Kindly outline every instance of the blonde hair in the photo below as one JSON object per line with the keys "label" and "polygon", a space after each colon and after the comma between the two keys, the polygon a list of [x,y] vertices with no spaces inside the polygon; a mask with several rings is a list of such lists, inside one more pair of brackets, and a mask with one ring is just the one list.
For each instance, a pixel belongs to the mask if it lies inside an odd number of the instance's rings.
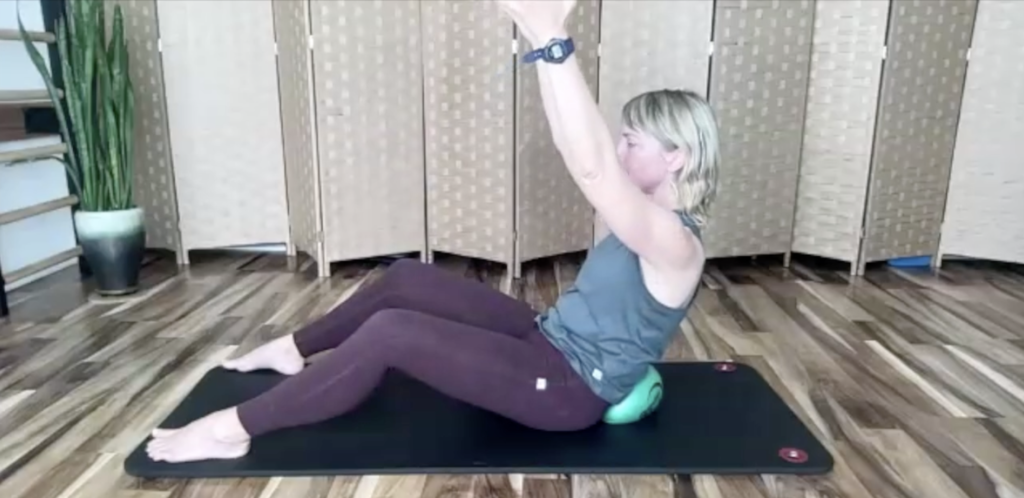
{"label": "blonde hair", "polygon": [[678,202],[677,208],[687,214],[701,227],[706,225],[710,207],[717,193],[720,156],[717,121],[712,108],[705,98],[692,91],[664,89],[646,92],[634,97],[623,106],[622,113],[623,126],[647,134],[659,141],[665,149],[671,151],[683,147],[688,153],[689,160],[677,173],[674,184],[677,192]]}

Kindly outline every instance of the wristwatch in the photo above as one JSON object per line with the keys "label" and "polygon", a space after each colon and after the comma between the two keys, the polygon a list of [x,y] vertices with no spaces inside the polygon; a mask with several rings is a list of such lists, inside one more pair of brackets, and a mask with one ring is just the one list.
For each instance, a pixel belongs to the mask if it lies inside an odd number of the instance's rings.
{"label": "wristwatch", "polygon": [[547,45],[529,52],[523,57],[523,62],[528,63],[532,63],[541,60],[551,63],[562,63],[576,50],[572,38],[556,39],[549,41]]}

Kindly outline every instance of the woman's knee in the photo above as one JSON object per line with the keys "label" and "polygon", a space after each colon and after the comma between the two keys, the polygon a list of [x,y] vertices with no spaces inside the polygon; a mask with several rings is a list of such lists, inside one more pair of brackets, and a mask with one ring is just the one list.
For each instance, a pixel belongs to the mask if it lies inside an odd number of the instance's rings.
{"label": "woman's knee", "polygon": [[392,264],[381,278],[380,286],[382,291],[379,297],[382,301],[381,305],[390,308],[399,308],[422,309],[421,303],[425,300],[433,301],[433,289],[436,285],[440,276],[436,273],[446,271],[429,264],[413,259],[402,259]]}
{"label": "woman's knee", "polygon": [[349,341],[355,347],[361,350],[363,355],[376,357],[389,364],[403,361],[403,357],[422,355],[429,349],[433,349],[438,341],[420,322],[421,314],[407,309],[389,308],[378,311],[370,316],[359,328]]}
{"label": "woman's knee", "polygon": [[387,308],[376,312],[367,319],[360,327],[356,334],[367,340],[392,345],[401,341],[417,328],[417,319],[423,315],[415,311],[401,308]]}
{"label": "woman's knee", "polygon": [[405,258],[390,264],[381,278],[391,290],[399,290],[420,279],[419,275],[427,271],[426,264],[414,259],[409,258]]}
{"label": "woman's knee", "polygon": [[413,318],[417,313],[407,309],[397,308],[385,308],[374,313],[366,320],[361,328],[368,328],[380,330],[389,330],[406,326]]}
{"label": "woman's knee", "polygon": [[412,276],[417,275],[429,270],[428,265],[416,259],[410,258],[402,258],[390,264],[383,277],[392,280],[407,280]]}

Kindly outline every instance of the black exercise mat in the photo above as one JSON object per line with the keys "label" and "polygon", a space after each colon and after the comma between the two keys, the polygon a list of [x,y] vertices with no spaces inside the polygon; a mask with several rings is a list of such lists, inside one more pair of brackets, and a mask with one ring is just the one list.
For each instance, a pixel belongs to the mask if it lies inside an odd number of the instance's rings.
{"label": "black exercise mat", "polygon": [[[754,369],[737,363],[691,363],[665,363],[658,366],[664,380],[664,398],[658,410],[638,423],[622,426],[600,424],[592,429],[570,433],[549,433],[529,429],[501,417],[444,396],[400,374],[392,372],[370,398],[356,411],[318,424],[275,432],[253,439],[249,454],[239,459],[172,464],[150,461],[145,452],[145,440],[125,461],[126,472],[132,476],[194,478],[257,476],[304,476],[358,474],[483,473],[742,474],[816,474],[830,471],[833,458]],[[160,427],[178,427],[205,414],[239,403],[268,389],[284,377],[268,373],[240,373],[217,369],[209,372]]]}

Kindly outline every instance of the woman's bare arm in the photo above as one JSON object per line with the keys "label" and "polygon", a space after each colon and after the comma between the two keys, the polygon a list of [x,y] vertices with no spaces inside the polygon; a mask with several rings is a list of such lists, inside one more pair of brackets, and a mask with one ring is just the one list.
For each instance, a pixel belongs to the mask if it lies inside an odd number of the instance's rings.
{"label": "woman's bare arm", "polygon": [[[656,204],[634,184],[619,165],[613,138],[579,67],[577,57],[573,55],[561,64],[540,61],[536,63],[543,103],[554,141],[571,175],[606,226],[628,247],[653,265],[665,268],[678,268],[691,262],[697,253],[693,237],[680,222],[675,213]],[[562,29],[548,32],[532,41],[534,47],[541,46],[553,38],[566,38],[567,34]]]}

